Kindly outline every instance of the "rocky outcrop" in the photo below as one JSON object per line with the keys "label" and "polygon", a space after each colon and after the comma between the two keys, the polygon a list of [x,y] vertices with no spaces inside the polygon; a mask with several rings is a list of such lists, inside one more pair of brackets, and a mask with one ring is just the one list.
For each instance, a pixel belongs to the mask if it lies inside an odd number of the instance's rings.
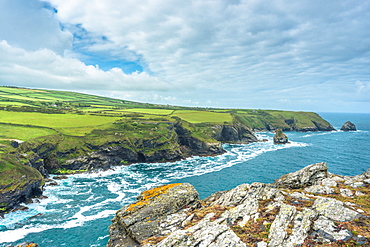
{"label": "rocky outcrop", "polygon": [[176,133],[178,137],[178,142],[180,145],[181,152],[183,153],[183,157],[185,157],[193,155],[216,155],[221,154],[225,152],[222,147],[220,143],[214,142],[216,143],[208,143],[200,139],[193,136],[192,135],[191,131],[183,127],[181,122],[177,122],[179,123],[176,123],[174,128]]}
{"label": "rocky outcrop", "polygon": [[274,145],[275,144],[285,144],[289,142],[288,139],[288,138],[284,132],[280,129],[276,129],[278,130],[275,130],[275,134],[273,138]]}
{"label": "rocky outcrop", "polygon": [[199,199],[198,194],[190,184],[171,184],[143,192],[138,198],[136,203],[129,205],[118,211],[110,228],[110,238],[108,246],[138,246],[145,240],[169,233],[176,227],[177,223],[181,222],[187,217],[185,212],[176,216],[176,218],[169,219],[167,216],[175,213],[185,208],[188,210],[199,206]]}
{"label": "rocky outcrop", "polygon": [[[117,213],[110,228],[110,236],[109,247],[124,246],[154,246],[159,247],[182,246],[265,246],[273,247],[318,246],[330,244],[336,244],[340,246],[348,244],[369,246],[370,234],[368,230],[370,226],[370,207],[367,201],[370,189],[370,170],[360,175],[352,177],[334,175],[327,172],[326,163],[317,163],[281,177],[272,184],[254,183],[241,185],[228,191],[218,192],[203,200],[199,200],[196,192],[190,184],[180,184],[168,185],[143,192],[136,202],[121,209]],[[348,189],[345,195],[341,195],[341,189]]]}
{"label": "rocky outcrop", "polygon": [[42,193],[44,182],[43,176],[35,169],[31,167],[22,164],[18,162],[14,156],[10,155],[2,154],[0,157],[2,163],[0,167],[0,217],[4,213],[6,213],[18,207],[22,203],[28,202],[31,198],[40,196]]}
{"label": "rocky outcrop", "polygon": [[223,126],[218,126],[219,131],[215,136],[216,140],[220,141],[224,143],[242,143],[246,144],[248,143],[257,142],[258,141],[256,137],[252,131],[247,126],[239,125],[221,125]]}
{"label": "rocky outcrop", "polygon": [[38,180],[31,179],[30,181],[26,181],[28,180],[26,176],[20,178],[24,181],[16,181],[6,186],[0,186],[0,216],[5,213],[17,208],[22,203],[26,203],[32,198],[41,196],[43,191],[43,182],[42,177]]}
{"label": "rocky outcrop", "polygon": [[347,121],[341,128],[340,130],[345,131],[357,131],[355,124],[351,123],[353,122]]}
{"label": "rocky outcrop", "polygon": [[298,171],[291,173],[285,175],[275,181],[274,185],[278,188],[298,189],[316,184],[328,176],[328,169],[325,162],[321,163],[313,164],[306,167]]}

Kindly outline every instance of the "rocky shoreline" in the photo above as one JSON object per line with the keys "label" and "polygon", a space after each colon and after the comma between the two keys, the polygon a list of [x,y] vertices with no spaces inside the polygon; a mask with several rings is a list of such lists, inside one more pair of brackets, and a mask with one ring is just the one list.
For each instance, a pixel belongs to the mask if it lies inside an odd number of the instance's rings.
{"label": "rocky shoreline", "polygon": [[[20,166],[25,166],[36,169],[44,178],[48,178],[49,173],[58,174],[70,174],[83,172],[109,169],[114,166],[127,165],[134,163],[170,162],[177,161],[192,156],[211,156],[223,154],[225,151],[222,147],[222,143],[229,143],[246,144],[259,141],[252,130],[247,126],[239,123],[233,124],[216,125],[208,128],[209,133],[204,137],[200,138],[193,134],[190,129],[185,127],[183,122],[180,121],[172,123],[168,123],[167,132],[168,137],[163,141],[148,138],[142,139],[138,139],[134,141],[126,138],[112,142],[108,142],[98,146],[85,143],[83,150],[78,150],[72,146],[69,150],[62,152],[57,150],[61,140],[67,137],[57,136],[53,139],[48,139],[31,142],[18,143],[10,155],[12,160]],[[30,198],[42,195],[42,188],[45,182],[41,177],[37,182],[23,188],[16,186],[17,180],[12,181],[12,187],[18,187],[14,190],[9,191],[0,186],[0,215],[9,212],[18,207],[21,203],[29,201]],[[325,121],[325,124],[319,124],[312,120],[313,126],[307,127],[296,128],[296,123],[287,121],[290,127],[288,130],[305,131],[329,131],[334,130],[331,124]],[[266,123],[266,130],[276,129]],[[118,132],[114,136],[120,136]]]}
{"label": "rocky shoreline", "polygon": [[126,206],[117,212],[109,229],[110,233],[110,239],[107,247],[150,246],[160,247],[179,246],[251,246],[264,247],[315,246],[370,246],[370,206],[369,202],[370,178],[370,169],[361,175],[353,176],[341,176],[329,173],[326,163],[317,163],[281,177],[272,184],[254,183],[241,185],[228,191],[218,192],[203,200],[199,199],[197,192],[191,184],[170,184],[143,192],[135,203]]}

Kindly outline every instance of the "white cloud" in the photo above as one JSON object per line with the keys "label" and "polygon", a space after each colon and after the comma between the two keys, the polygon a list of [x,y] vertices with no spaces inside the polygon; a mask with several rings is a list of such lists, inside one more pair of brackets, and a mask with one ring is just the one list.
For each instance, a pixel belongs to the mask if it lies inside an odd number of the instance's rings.
{"label": "white cloud", "polygon": [[0,41],[0,81],[9,85],[32,87],[52,88],[61,89],[94,90],[106,91],[113,90],[140,90],[144,91],[149,90],[169,90],[169,85],[160,81],[144,72],[140,73],[136,72],[129,74],[124,74],[120,68],[113,68],[108,71],[103,71],[94,66],[88,66],[76,59],[68,58],[64,58],[50,50],[46,49],[42,49],[35,51],[27,51],[21,48],[16,48],[11,46],[5,41]]}
{"label": "white cloud", "polygon": [[[369,3],[365,1],[344,1],[340,2],[302,1],[295,3],[283,0],[271,2],[254,0],[236,2],[224,1],[169,1],[163,0],[138,2],[131,0],[124,1],[114,0],[104,2],[83,0],[78,1],[50,0],[59,10],[58,16],[62,22],[81,24],[88,31],[106,36],[111,43],[103,48],[120,50],[124,47],[143,57],[150,71],[161,78],[175,83],[207,86],[209,84],[213,87],[213,81],[220,81],[219,85],[232,81],[250,84],[263,83],[269,86],[274,84],[272,78],[279,77],[290,83],[298,83],[288,77],[298,73],[311,74],[314,69],[323,71],[322,63],[344,62],[363,56],[365,51],[369,51],[370,42],[368,32],[364,32],[370,25],[368,13]],[[270,76],[262,76],[267,70]]]}
{"label": "white cloud", "polygon": [[[154,102],[174,104],[184,102],[191,104],[236,107],[274,108],[318,111],[323,105],[333,103],[339,110],[342,104],[347,106],[359,99],[363,102],[369,102],[368,89],[370,58],[370,2],[365,0],[343,0],[333,1],[305,0],[297,1],[279,0],[275,1],[253,0],[191,0],[187,1],[173,0],[109,0],[105,1],[87,0],[47,0],[59,11],[50,15],[52,33],[67,37],[69,32],[75,35],[73,51],[65,51],[66,57],[48,55],[20,43],[20,47],[40,53],[40,64],[46,64],[47,59],[62,61],[61,72],[54,68],[47,70],[35,69],[29,64],[16,68],[23,73],[36,75],[45,82],[50,79],[61,80],[68,89],[89,88],[89,82],[95,90],[105,89],[116,95],[122,90],[133,90],[127,95]],[[95,67],[87,66],[74,58],[80,59],[90,52],[97,54],[105,54],[107,58],[121,59],[140,63],[145,72],[128,75],[116,68],[105,72]],[[62,54],[60,50],[67,49],[68,45],[61,38],[55,49],[49,44],[40,43],[39,48],[46,48]],[[44,9],[27,13],[31,16],[44,16],[35,19],[45,22]],[[56,17],[62,24],[64,31],[55,25]],[[155,91],[172,87],[172,91],[159,93]],[[41,28],[40,37],[45,37],[47,28]],[[36,53],[24,51],[35,60]],[[16,56],[16,64],[21,64],[23,58]],[[72,59],[69,67],[62,62],[69,61],[67,56]],[[3,38],[14,48],[15,44],[7,38]],[[141,92],[142,87],[153,92]],[[111,82],[108,87],[104,84],[104,80]],[[370,109],[367,103],[362,109]]]}
{"label": "white cloud", "polygon": [[70,32],[61,30],[58,22],[54,17],[53,9],[49,6],[37,0],[16,0],[14,1],[0,1],[0,40],[7,40],[11,45],[21,47],[28,50],[36,50],[46,48],[50,49],[59,54],[63,54],[64,50],[72,47],[72,35]]}

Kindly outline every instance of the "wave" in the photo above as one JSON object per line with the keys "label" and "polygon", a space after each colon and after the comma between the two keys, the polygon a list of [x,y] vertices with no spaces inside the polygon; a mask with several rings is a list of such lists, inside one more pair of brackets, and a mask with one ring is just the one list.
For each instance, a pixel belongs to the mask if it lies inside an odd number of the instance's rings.
{"label": "wave", "polygon": [[[258,133],[268,142],[259,142],[246,145],[227,144],[223,146],[227,152],[222,155],[211,157],[191,157],[178,162],[156,163],[141,163],[128,166],[113,167],[112,169],[95,173],[88,173],[71,175],[66,179],[60,181],[58,186],[46,187],[44,194],[49,197],[38,204],[27,205],[29,211],[20,211],[8,214],[0,222],[0,243],[14,242],[22,239],[29,234],[41,232],[52,229],[64,229],[78,227],[83,227],[86,222],[112,217],[119,208],[128,203],[132,203],[140,192],[158,186],[169,183],[172,181],[219,171],[254,158],[266,152],[272,152],[283,149],[304,147],[310,145],[302,142],[294,142],[284,145],[273,145],[272,137],[267,134]],[[36,220],[30,220],[34,215],[43,214]]]}

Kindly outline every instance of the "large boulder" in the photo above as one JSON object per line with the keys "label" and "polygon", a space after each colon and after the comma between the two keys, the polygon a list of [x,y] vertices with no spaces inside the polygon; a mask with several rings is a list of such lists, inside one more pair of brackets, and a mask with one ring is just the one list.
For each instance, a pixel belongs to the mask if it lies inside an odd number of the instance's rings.
{"label": "large boulder", "polygon": [[351,123],[353,122],[347,121],[341,128],[340,130],[345,131],[357,131],[355,124]]}
{"label": "large boulder", "polygon": [[289,142],[288,139],[288,138],[285,134],[281,129],[277,129],[276,131],[275,129],[275,134],[273,138],[274,145],[275,144],[285,144]]}
{"label": "large boulder", "polygon": [[[167,219],[168,215],[177,213],[181,209],[198,207],[200,204],[198,193],[193,186],[187,183],[182,183],[178,184],[172,184],[159,187],[143,192],[138,198],[138,201],[125,207],[118,211],[113,219],[113,223],[110,227],[110,239],[107,247],[120,246],[139,246],[146,240],[152,238],[161,237],[169,231],[176,227],[176,222],[180,222],[187,217],[186,213],[179,216],[179,221],[177,218]],[[170,225],[171,229],[161,229],[161,225],[168,223],[168,220],[172,221]]]}
{"label": "large boulder", "polygon": [[325,162],[321,162],[323,163],[318,163],[310,165],[302,169],[295,172],[284,175],[275,181],[274,185],[279,188],[297,189],[302,188],[316,184],[328,176],[328,169]]}

